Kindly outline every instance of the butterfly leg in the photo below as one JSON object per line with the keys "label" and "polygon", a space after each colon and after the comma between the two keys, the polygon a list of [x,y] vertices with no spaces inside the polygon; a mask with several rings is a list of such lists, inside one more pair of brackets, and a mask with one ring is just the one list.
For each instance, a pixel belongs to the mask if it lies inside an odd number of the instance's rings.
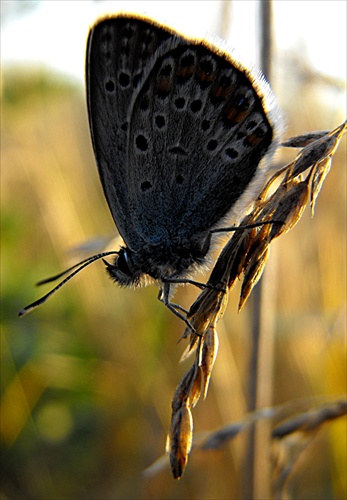
{"label": "butterfly leg", "polygon": [[[182,278],[176,278],[178,279],[172,278],[165,278],[164,283],[170,283],[187,284],[191,284],[197,287],[202,290],[207,289],[205,288],[218,291],[223,291],[224,293],[224,289],[218,286],[212,285],[208,283],[204,283],[198,282],[194,280]],[[178,308],[182,308],[179,305]]]}
{"label": "butterfly leg", "polygon": [[[192,326],[187,318],[188,311],[178,304],[170,302],[170,283],[164,283],[163,288],[160,289],[158,295],[158,299],[172,312],[178,317],[186,323],[186,324],[194,333],[198,334],[193,326]],[[185,315],[180,312],[181,310]]]}

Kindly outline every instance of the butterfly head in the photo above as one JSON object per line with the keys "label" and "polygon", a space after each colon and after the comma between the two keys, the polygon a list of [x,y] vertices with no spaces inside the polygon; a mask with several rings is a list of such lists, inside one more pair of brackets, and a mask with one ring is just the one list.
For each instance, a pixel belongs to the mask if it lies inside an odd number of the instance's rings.
{"label": "butterfly head", "polygon": [[151,279],[160,281],[169,278],[178,278],[186,276],[195,267],[204,263],[206,255],[210,247],[211,237],[211,232],[201,234],[187,242],[180,245],[171,242],[171,245],[158,244],[156,245],[146,245],[142,247],[140,252],[136,252],[126,247],[121,248],[112,264],[104,260],[107,272],[112,279],[121,286],[138,286],[148,284]]}
{"label": "butterfly head", "polygon": [[106,266],[106,270],[110,277],[117,283],[122,286],[138,285],[143,274],[142,270],[135,266],[132,257],[132,252],[127,248],[121,248],[117,256],[112,264],[111,264],[104,260]]}

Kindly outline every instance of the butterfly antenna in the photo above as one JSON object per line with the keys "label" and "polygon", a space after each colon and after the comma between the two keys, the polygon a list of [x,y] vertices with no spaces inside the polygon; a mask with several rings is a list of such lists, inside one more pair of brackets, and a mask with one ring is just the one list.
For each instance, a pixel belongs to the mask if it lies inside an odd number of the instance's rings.
{"label": "butterfly antenna", "polygon": [[48,293],[39,299],[30,304],[19,311],[18,316],[21,317],[30,312],[34,309],[47,301],[49,297],[57,291],[66,283],[71,279],[78,273],[90,264],[106,256],[111,255],[118,254],[118,251],[111,251],[98,254],[88,258],[82,261],[59,274],[41,281],[36,284],[39,285],[46,283],[52,282],[75,269],[76,269]]}
{"label": "butterfly antenna", "polygon": [[105,256],[105,253],[101,253],[103,254],[98,254],[87,258],[81,261],[60,273],[42,280],[36,283],[36,286],[41,286],[41,285],[53,282],[72,271],[74,269],[84,264],[85,263],[91,263]]}

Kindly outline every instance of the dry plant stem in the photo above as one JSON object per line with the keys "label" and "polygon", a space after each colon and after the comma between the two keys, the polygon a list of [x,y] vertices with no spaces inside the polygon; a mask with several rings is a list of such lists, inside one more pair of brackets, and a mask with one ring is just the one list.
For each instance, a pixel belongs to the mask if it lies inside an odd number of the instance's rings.
{"label": "dry plant stem", "polygon": [[[177,388],[172,403],[172,419],[168,442],[172,472],[175,478],[180,478],[187,463],[191,446],[193,429],[192,411],[202,394],[205,398],[218,348],[216,325],[223,315],[228,301],[228,295],[237,278],[243,277],[239,307],[241,308],[259,279],[269,255],[269,246],[272,240],[293,228],[300,219],[311,195],[311,206],[317,197],[330,167],[330,160],[347,125],[346,122],[316,141],[310,141],[298,154],[295,160],[281,170],[282,180],[278,186],[279,176],[276,172],[260,194],[254,205],[252,212],[244,217],[239,226],[222,250],[213,268],[206,286],[199,295],[188,311],[187,318],[194,329],[187,328],[182,338],[191,337],[184,358],[195,351],[195,359],[193,365],[183,378]],[[273,334],[269,336],[273,315],[264,316],[271,311],[268,306],[258,311],[257,317],[260,321],[257,327],[257,331],[266,333],[262,336],[258,335],[255,340],[252,363],[254,370],[254,405],[258,408],[266,407],[271,398],[272,365],[268,362],[269,356],[273,349]],[[270,487],[270,467],[268,459],[270,436],[269,426],[261,426],[257,418],[248,422],[247,429],[253,429],[256,422],[255,447],[250,447],[254,460],[248,473],[251,480],[252,491],[244,492],[243,498],[265,498]],[[317,147],[319,153],[313,149],[312,144]]]}
{"label": "dry plant stem", "polygon": [[214,325],[210,325],[202,336],[193,335],[197,339],[196,343],[195,360],[190,370],[186,373],[177,387],[172,402],[172,414],[170,431],[168,436],[167,445],[167,451],[170,456],[171,469],[175,479],[179,479],[182,475],[187,463],[191,447],[193,435],[193,423],[192,410],[199,400],[201,395],[206,395],[211,374],[218,350],[218,337]]}
{"label": "dry plant stem", "polygon": [[[205,397],[218,349],[217,323],[224,313],[228,300],[228,295],[236,280],[243,275],[239,307],[241,308],[261,276],[269,254],[269,247],[272,240],[293,228],[300,219],[310,199],[312,209],[330,167],[331,159],[347,126],[346,122],[334,130],[316,139],[316,135],[309,134],[305,145],[296,156],[295,160],[273,175],[255,201],[252,212],[244,217],[239,226],[222,250],[214,266],[206,286],[191,306],[187,314],[187,318],[192,328],[186,328],[182,338],[191,337],[184,358],[195,351],[195,359],[191,368],[182,379],[175,392],[172,402],[172,416],[167,449],[169,453],[172,472],[176,479],[181,477],[186,466],[191,448],[193,433],[192,411],[201,396]],[[252,411],[260,414],[259,408],[271,407],[272,384],[273,323],[273,313],[268,304],[265,309],[259,299],[254,319],[253,349],[251,363],[251,383],[250,390]],[[247,480],[242,496],[246,498],[271,498],[270,464],[268,458],[270,454],[270,432],[269,411],[267,417],[258,423],[259,418],[249,420],[247,426],[242,425],[241,430],[246,427],[252,431],[246,468]],[[302,135],[298,140],[306,142]],[[292,138],[294,145],[297,138]],[[271,284],[276,280],[271,278]],[[282,179],[278,185],[280,175]]]}
{"label": "dry plant stem", "polygon": [[[253,291],[252,332],[252,350],[249,371],[249,410],[253,411],[260,407],[271,406],[272,402],[273,346],[274,335],[273,306],[270,302],[274,299],[274,293],[266,295],[266,304],[264,292],[268,290],[268,280],[271,279],[274,287],[275,280],[273,269],[268,270]],[[270,466],[268,458],[270,451],[270,423],[266,420],[252,426],[249,435],[249,441],[243,485],[243,498],[271,498]],[[265,0],[259,3],[260,17],[260,42],[261,46],[260,55],[260,66],[268,81],[271,81],[272,31],[272,0]],[[271,266],[274,267],[273,254]]]}
{"label": "dry plant stem", "polygon": [[[272,428],[270,437],[271,443],[271,460],[267,459],[272,467],[272,482],[274,489],[270,498],[283,498],[282,493],[290,472],[300,457],[302,452],[323,426],[347,414],[347,401],[345,396],[335,399],[324,396],[313,396],[283,403],[279,405],[261,409],[245,415],[242,420],[227,424],[222,428],[195,436],[192,447],[192,451],[198,450],[202,451],[217,450],[223,448],[239,434],[248,430],[255,422],[264,421],[270,421]],[[169,465],[168,456],[164,455],[157,460],[149,467],[144,472],[147,477],[154,477]]]}

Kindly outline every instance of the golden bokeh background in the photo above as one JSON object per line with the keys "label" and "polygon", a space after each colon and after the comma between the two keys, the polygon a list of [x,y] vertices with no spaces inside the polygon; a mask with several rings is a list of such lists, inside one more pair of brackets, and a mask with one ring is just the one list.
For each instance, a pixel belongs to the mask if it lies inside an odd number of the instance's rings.
{"label": "golden bokeh background", "polygon": [[[193,453],[182,481],[174,482],[168,468],[148,480],[141,472],[163,454],[170,420],[170,403],[175,388],[190,363],[178,364],[186,343],[177,343],[183,332],[183,324],[158,302],[155,286],[139,290],[121,289],[108,280],[101,261],[90,266],[40,308],[19,320],[17,312],[50,288],[35,289],[32,284],[65,268],[86,255],[73,249],[97,238],[111,238],[117,234],[101,189],[91,147],[83,89],[46,70],[3,69],[1,137],[1,248],[2,315],[1,438],[2,456],[1,499],[122,498],[192,498],[242,498],[244,480],[245,436],[241,435],[220,451]],[[273,244],[272,255],[276,274],[271,274],[275,298],[275,361],[273,377],[273,405],[321,395],[328,401],[346,393],[346,142],[343,138],[317,204],[315,218],[307,210],[296,228]],[[251,302],[237,315],[238,289],[233,290],[224,319],[219,324],[220,348],[207,399],[194,409],[195,434],[243,419],[247,412],[249,358],[251,349],[250,316]],[[275,86],[280,103],[287,116],[287,137],[308,131],[334,128],[344,120],[344,109],[334,104],[334,94],[340,103],[344,90],[340,82],[324,80],[306,68],[305,79],[292,65],[282,69]],[[346,420],[342,418],[325,424],[300,459],[289,480],[292,498],[346,498]],[[181,286],[176,296],[178,302],[189,307],[198,291]],[[290,69],[293,79],[283,78]]]}

